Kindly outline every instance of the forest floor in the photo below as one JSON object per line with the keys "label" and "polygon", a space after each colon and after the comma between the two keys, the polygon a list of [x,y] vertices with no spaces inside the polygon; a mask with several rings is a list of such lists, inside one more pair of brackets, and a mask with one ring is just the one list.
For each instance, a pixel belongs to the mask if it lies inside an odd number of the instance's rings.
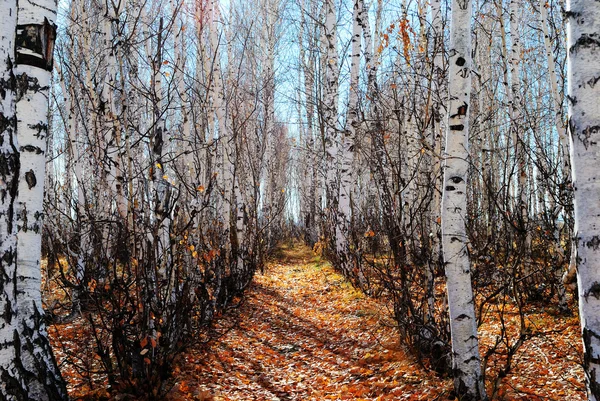
{"label": "forest floor", "polygon": [[[326,262],[322,260],[306,247],[297,243],[281,247],[263,274],[258,273],[246,294],[244,302],[236,312],[225,316],[218,323],[221,328],[232,327],[223,337],[208,347],[183,355],[176,368],[177,382],[169,395],[172,400],[352,400],[417,400],[430,401],[451,399],[452,381],[425,370],[398,341],[397,331],[387,305],[366,296],[354,288]],[[558,316],[552,308],[536,307],[528,311],[528,325],[538,334],[526,342],[515,355],[512,371],[502,380],[496,400],[563,400],[576,401],[585,399],[584,387],[581,381],[579,325],[577,316],[568,317]],[[480,326],[483,353],[493,341],[495,321]],[[488,374],[494,378],[495,368],[489,368]]]}
{"label": "forest floor", "polygon": [[[380,301],[369,298],[354,288],[328,264],[306,247],[297,243],[281,246],[262,274],[258,272],[240,304],[217,318],[215,330],[222,336],[206,345],[189,349],[177,358],[173,371],[174,384],[167,396],[167,400],[221,401],[226,400],[316,400],[451,400],[452,382],[424,369],[398,341],[398,336],[388,306]],[[554,313],[551,307],[538,306],[529,310],[528,323],[532,330],[544,334],[534,336],[521,347],[514,358],[512,371],[502,380],[496,400],[562,400],[577,401],[585,399],[580,362],[581,349],[577,316],[564,317]],[[73,399],[81,399],[82,387],[75,371],[67,366],[63,371]],[[494,339],[494,321],[480,326],[482,354]],[[49,331],[56,346],[59,331],[80,330],[75,324],[59,329],[51,326]],[[59,361],[63,359],[63,352],[57,351]],[[494,368],[489,368],[488,373],[493,378]]]}
{"label": "forest floor", "polygon": [[281,247],[263,274],[257,273],[254,282],[248,290],[243,303],[233,316],[226,316],[217,323],[222,327],[234,327],[210,347],[184,354],[175,369],[178,380],[170,395],[170,399],[205,400],[394,400],[426,400],[445,399],[451,388],[451,380],[438,378],[434,373],[423,371],[397,341],[397,333],[385,307],[355,289],[327,263],[323,261],[308,248],[299,244]]}

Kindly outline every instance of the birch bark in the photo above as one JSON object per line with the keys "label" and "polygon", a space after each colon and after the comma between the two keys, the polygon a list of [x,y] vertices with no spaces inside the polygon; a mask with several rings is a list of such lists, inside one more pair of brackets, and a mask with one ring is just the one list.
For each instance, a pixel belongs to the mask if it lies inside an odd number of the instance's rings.
{"label": "birch bark", "polygon": [[17,2],[3,1],[0,5],[0,91],[2,95],[0,99],[0,273],[3,278],[0,282],[0,309],[4,311],[0,317],[0,341],[3,345],[0,349],[0,398],[11,400],[17,399],[19,392],[23,391],[21,374],[15,369],[19,362],[16,351],[18,335],[17,330],[17,312],[16,308],[17,282],[16,274],[17,252],[17,223],[16,214],[19,173],[19,154],[16,131],[17,127],[15,111],[16,83],[12,68],[14,61],[14,44],[17,19]]}
{"label": "birch bark", "polygon": [[569,119],[575,203],[575,228],[574,237],[578,255],[577,260],[580,316],[584,349],[583,363],[589,399],[594,401],[600,399],[600,223],[598,199],[600,199],[600,177],[598,171],[600,136],[600,66],[598,62],[600,55],[600,2],[593,0],[568,0],[567,5],[567,38]]}
{"label": "birch bark", "polygon": [[[213,61],[211,89],[216,114],[218,122],[218,129],[219,143],[221,148],[220,169],[222,173],[222,177],[221,181],[223,189],[223,209],[222,213],[226,239],[230,237],[231,229],[231,221],[233,181],[234,178],[231,154],[231,136],[228,131],[228,127],[225,90],[222,78],[222,73],[220,65],[220,40],[217,26],[220,21],[219,1],[212,0],[211,4],[210,39]],[[230,241],[227,241],[226,248],[230,249]]]}
{"label": "birch bark", "polygon": [[325,56],[325,75],[323,111],[324,116],[325,134],[326,172],[326,177],[327,203],[329,210],[329,215],[333,217],[330,221],[332,230],[331,234],[335,239],[335,222],[337,219],[337,174],[338,148],[339,148],[337,131],[339,87],[338,79],[339,77],[339,58],[337,44],[337,16],[334,0],[326,0],[324,5],[325,11],[324,46],[326,47]]}
{"label": "birch bark", "polygon": [[15,43],[16,59],[14,71],[18,87],[16,97],[17,129],[20,157],[19,189],[17,218],[18,222],[17,247],[22,250],[17,257],[17,308],[22,368],[27,372],[23,377],[31,399],[42,400],[67,399],[66,388],[53,355],[46,331],[41,295],[41,238],[43,219],[43,205],[46,143],[48,130],[48,92],[53,64],[52,57],[56,28],[54,24],[56,16],[56,3],[51,0],[36,2],[20,2],[18,12]]}
{"label": "birch bark", "polygon": [[[569,187],[571,183],[571,166],[569,158],[569,145],[564,122],[562,116],[562,102],[559,94],[557,80],[554,54],[550,42],[550,36],[548,28],[548,17],[547,4],[545,0],[540,0],[539,6],[540,8],[542,31],[544,36],[544,48],[547,60],[550,84],[552,95],[552,107],[555,115],[556,127],[559,137],[559,142],[558,157],[562,157],[563,175],[563,179],[565,183],[565,187]],[[552,211],[556,228],[554,234],[556,251],[560,256],[560,263],[564,259],[565,253],[560,241],[559,226],[558,218],[563,208],[556,204]],[[568,312],[565,285],[562,278],[558,284],[559,305],[559,309],[564,312]],[[576,253],[572,251],[572,256],[569,265],[568,271],[563,272],[563,277],[570,273],[575,277],[576,263]],[[571,249],[575,249],[574,245]]]}
{"label": "birch bark", "polygon": [[474,300],[471,282],[470,262],[467,250],[468,239],[465,226],[467,207],[467,176],[469,165],[468,141],[469,127],[469,112],[471,85],[471,0],[453,0],[449,54],[449,109],[442,206],[442,244],[447,280],[447,287],[453,358],[454,386],[460,400],[473,401],[486,399],[481,372],[481,364],[478,345],[477,324],[474,307]]}
{"label": "birch bark", "polygon": [[363,17],[363,0],[355,0],[353,10],[353,21],[351,53],[351,75],[350,79],[348,113],[342,144],[342,150],[340,172],[340,185],[338,205],[338,215],[336,235],[336,249],[341,265],[340,267],[343,272],[349,271],[349,250],[348,239],[350,220],[350,197],[352,185],[354,146],[355,139],[359,123],[358,114],[359,74],[361,51],[361,21]]}
{"label": "birch bark", "polygon": [[526,162],[527,156],[525,147],[527,143],[525,136],[525,130],[522,124],[523,119],[522,110],[523,109],[520,78],[522,57],[521,50],[521,39],[518,31],[520,24],[519,10],[520,6],[516,0],[511,0],[509,6],[510,32],[512,44],[510,61],[511,77],[511,99],[509,102],[511,110],[511,136],[514,140],[515,152],[515,160],[518,166],[518,199],[517,203],[521,226],[520,241],[520,251],[524,259],[525,267],[528,272],[528,259],[531,239],[528,228],[529,226],[527,190],[527,169]]}
{"label": "birch bark", "polygon": [[[307,220],[308,239],[311,244],[316,243],[318,239],[317,224],[317,198],[316,194],[317,190],[318,176],[317,148],[315,139],[314,124],[314,106],[315,102],[314,97],[314,67],[315,61],[313,52],[309,52],[308,57],[305,57],[305,47],[301,43],[301,61],[303,65],[304,84],[306,108],[307,153],[310,164],[310,180],[308,192],[309,214]],[[314,45],[315,35],[307,28],[308,34],[307,44],[310,49]],[[302,0],[301,5],[302,9],[301,25],[303,28],[306,24],[305,13],[305,1]]]}

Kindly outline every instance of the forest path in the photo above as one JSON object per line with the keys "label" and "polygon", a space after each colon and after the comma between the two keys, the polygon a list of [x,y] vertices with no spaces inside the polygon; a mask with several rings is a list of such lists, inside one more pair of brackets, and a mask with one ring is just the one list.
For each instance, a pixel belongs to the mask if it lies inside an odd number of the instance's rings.
{"label": "forest path", "polygon": [[169,399],[206,400],[316,400],[435,400],[438,395],[449,390],[451,383],[421,369],[398,345],[395,332],[385,307],[356,290],[342,277],[303,244],[281,246],[263,274],[257,273],[254,282],[247,291],[244,302],[235,312],[226,314],[217,324],[222,329],[234,326],[206,349],[191,350],[183,355],[174,372],[177,382],[169,395]]}

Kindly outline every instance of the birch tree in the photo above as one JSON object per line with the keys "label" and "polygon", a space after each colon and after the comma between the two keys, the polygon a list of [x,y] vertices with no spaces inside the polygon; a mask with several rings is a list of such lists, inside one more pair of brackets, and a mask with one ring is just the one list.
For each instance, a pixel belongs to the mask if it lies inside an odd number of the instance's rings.
{"label": "birch tree", "polygon": [[600,54],[600,3],[592,0],[569,0],[567,4],[568,30],[568,76],[569,128],[572,146],[571,157],[573,172],[575,207],[575,224],[574,239],[577,250],[577,260],[580,315],[584,350],[583,361],[589,400],[600,400],[600,223],[599,219],[600,179],[598,175],[598,147],[600,143],[600,84],[600,65],[598,61]]}
{"label": "birch tree", "polygon": [[324,4],[325,20],[322,43],[325,48],[324,59],[325,74],[324,81],[323,110],[323,117],[326,160],[326,175],[327,203],[329,210],[331,220],[329,221],[332,237],[335,238],[335,222],[337,218],[337,195],[338,186],[336,182],[337,176],[338,148],[339,149],[338,127],[339,73],[339,57],[337,45],[338,38],[337,31],[337,12],[334,0],[326,0]]}
{"label": "birch tree", "polygon": [[43,202],[46,161],[45,157],[48,128],[48,95],[53,61],[53,52],[56,28],[54,24],[56,16],[56,3],[52,0],[34,3],[28,2],[19,4],[16,32],[16,60],[14,72],[18,85],[16,101],[18,147],[21,154],[20,163],[18,207],[18,235],[17,278],[17,306],[21,361],[26,373],[23,377],[30,397],[37,400],[58,400],[67,398],[66,389],[52,353],[45,326],[41,294],[41,239],[43,219]]}
{"label": "birch tree", "polygon": [[17,370],[19,362],[17,351],[18,344],[16,298],[17,294],[17,281],[16,277],[17,261],[17,226],[16,213],[19,173],[19,155],[16,131],[16,82],[12,69],[14,61],[14,45],[17,20],[17,2],[3,1],[0,5],[0,89],[2,93],[0,97],[0,273],[4,279],[0,283],[0,307],[4,312],[0,318],[0,339],[3,345],[0,351],[0,374],[2,378],[0,385],[0,398],[8,400],[16,399],[22,389],[22,379],[21,372]]}
{"label": "birch tree", "polygon": [[342,140],[341,152],[340,183],[338,207],[339,212],[336,233],[336,249],[341,265],[342,272],[349,269],[349,256],[348,242],[351,207],[350,203],[351,183],[353,172],[353,166],[354,146],[355,138],[359,124],[358,113],[359,87],[359,73],[361,54],[361,20],[364,18],[363,13],[363,4],[362,0],[355,0],[353,7],[353,24],[351,44],[351,72],[349,92],[348,113],[346,124]]}
{"label": "birch tree", "polygon": [[[555,58],[550,41],[550,35],[548,27],[548,13],[546,1],[540,0],[539,7],[541,20],[540,21],[544,38],[544,52],[546,56],[550,85],[552,96],[552,110],[555,116],[556,126],[559,138],[558,150],[562,157],[563,175],[563,179],[568,187],[571,182],[571,166],[569,158],[569,145],[562,113],[562,101],[558,89]],[[556,227],[554,232],[555,248],[559,256],[559,262],[556,268],[558,272],[561,272],[561,265],[565,258],[565,252],[560,240],[560,235],[558,229],[558,221],[561,211],[564,209],[559,202],[552,201],[552,212]],[[568,310],[565,285],[561,276],[558,286],[559,296],[559,309],[566,314]],[[571,272],[575,275],[575,247],[572,247],[572,255],[570,261],[568,270],[563,272],[562,276],[566,276]]]}
{"label": "birch tree", "polygon": [[52,66],[52,54],[55,28],[53,24],[56,4],[25,4],[17,9],[16,3],[3,2],[0,11],[3,31],[0,36],[1,82],[2,95],[0,102],[0,183],[0,241],[1,267],[3,276],[0,300],[4,320],[0,333],[3,343],[0,361],[2,380],[0,395],[2,399],[62,400],[67,398],[65,387],[53,357],[45,330],[44,313],[41,304],[40,272],[42,209],[47,125],[47,94]]}
{"label": "birch tree", "polygon": [[452,0],[452,10],[449,55],[449,104],[448,127],[446,143],[446,157],[443,184],[442,215],[442,243],[447,282],[447,289],[451,331],[454,386],[459,398],[464,401],[482,400],[486,398],[481,371],[476,319],[471,281],[470,262],[467,250],[468,239],[465,225],[467,201],[466,197],[469,161],[468,145],[469,125],[469,112],[471,85],[471,0]]}

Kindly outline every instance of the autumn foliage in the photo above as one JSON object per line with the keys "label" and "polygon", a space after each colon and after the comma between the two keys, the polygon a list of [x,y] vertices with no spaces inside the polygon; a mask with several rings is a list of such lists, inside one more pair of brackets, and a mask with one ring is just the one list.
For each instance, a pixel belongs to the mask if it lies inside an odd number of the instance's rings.
{"label": "autumn foliage", "polygon": [[[50,331],[72,398],[91,400],[110,399],[223,400],[419,400],[452,399],[452,384],[449,376],[431,371],[398,336],[392,302],[367,296],[332,269],[331,265],[308,249],[297,244],[280,248],[263,274],[258,275],[245,296],[234,297],[223,314],[218,313],[213,327],[206,326],[178,346],[178,352],[167,354],[165,334],[156,342],[152,336],[138,337],[131,343],[148,372],[163,361],[169,362],[161,386],[150,387],[158,392],[144,395],[139,392],[142,383],[133,377],[116,385],[112,384],[96,343],[86,340],[100,332],[88,313],[70,323],[52,325]],[[563,318],[551,307],[540,304],[527,309],[528,340],[515,352],[511,372],[498,375],[505,365],[507,348],[499,335],[503,325],[510,339],[518,332],[518,311],[512,306],[506,306],[506,314],[499,313],[500,303],[485,312],[485,322],[480,326],[482,354],[487,355],[487,376],[496,379],[487,381],[488,392],[497,400],[584,400],[584,389],[581,379],[579,330],[576,317]],[[52,287],[52,294],[59,295],[58,288]],[[168,332],[160,324],[157,331]]]}

